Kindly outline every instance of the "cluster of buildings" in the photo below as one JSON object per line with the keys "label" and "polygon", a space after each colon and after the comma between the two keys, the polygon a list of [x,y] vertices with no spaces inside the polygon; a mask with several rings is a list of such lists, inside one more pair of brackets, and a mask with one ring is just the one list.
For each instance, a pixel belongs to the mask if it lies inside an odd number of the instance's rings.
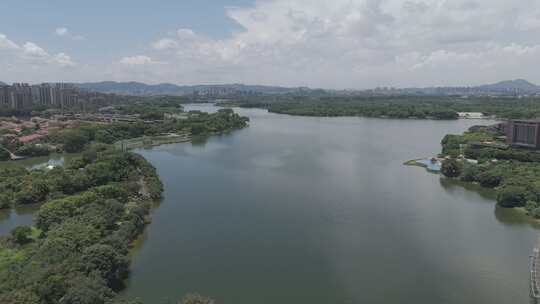
{"label": "cluster of buildings", "polygon": [[106,94],[94,92],[83,91],[71,84],[62,83],[50,84],[46,83],[38,85],[30,85],[26,83],[15,83],[12,85],[0,85],[0,107],[15,109],[28,109],[34,106],[40,105],[52,108],[71,108],[79,105],[82,106],[88,105],[103,106],[110,104],[118,100],[119,96],[112,94]]}
{"label": "cluster of buildings", "polygon": [[252,90],[242,90],[231,87],[225,87],[215,86],[213,87],[208,87],[195,90],[190,94],[196,97],[211,97],[215,98],[217,97],[238,96],[258,96],[263,94]]}
{"label": "cluster of buildings", "polygon": [[32,117],[31,119],[27,120],[8,119],[0,120],[0,130],[2,130],[2,135],[0,135],[0,141],[9,143],[16,141],[23,143],[25,143],[37,141],[49,135],[50,131],[68,128],[72,128],[78,126],[78,122],[72,121],[64,121],[53,119],[49,119],[38,117]]}
{"label": "cluster of buildings", "polygon": [[489,127],[488,130],[493,133],[502,135],[499,142],[475,142],[474,145],[479,146],[486,146],[498,148],[506,148],[510,146],[532,150],[540,150],[540,119],[532,119],[530,120],[511,120],[506,122],[498,123]]}

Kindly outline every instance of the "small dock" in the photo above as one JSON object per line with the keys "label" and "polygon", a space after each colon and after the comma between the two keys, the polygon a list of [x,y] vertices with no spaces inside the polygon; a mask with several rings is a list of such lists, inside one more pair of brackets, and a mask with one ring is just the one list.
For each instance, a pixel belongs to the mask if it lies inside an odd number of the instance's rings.
{"label": "small dock", "polygon": [[530,257],[530,295],[532,300],[531,303],[540,303],[540,234],[537,239],[535,247]]}

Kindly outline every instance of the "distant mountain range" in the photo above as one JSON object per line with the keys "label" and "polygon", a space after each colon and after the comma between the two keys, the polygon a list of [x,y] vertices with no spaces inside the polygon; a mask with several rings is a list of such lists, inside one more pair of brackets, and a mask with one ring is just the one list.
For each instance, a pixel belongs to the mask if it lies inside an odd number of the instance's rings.
{"label": "distant mountain range", "polygon": [[[251,85],[237,84],[207,85],[182,86],[168,83],[157,84],[153,85],[137,82],[125,82],[103,81],[105,82],[81,83],[75,85],[83,89],[105,93],[113,93],[127,95],[179,95],[192,94],[196,92],[203,93],[213,92],[217,94],[224,94],[238,92],[246,93],[247,92],[259,94],[282,94],[289,93],[312,94],[334,94],[341,95],[344,91],[312,89],[303,87],[292,88],[276,86]],[[393,94],[416,95],[459,95],[512,94],[510,95],[527,94],[540,94],[540,86],[534,84],[524,79],[517,79],[515,80],[507,80],[492,84],[478,86],[460,87],[436,87],[395,89],[391,88],[371,90],[366,90],[348,91],[349,94]]]}
{"label": "distant mountain range", "polygon": [[492,84],[476,86],[463,86],[459,87],[455,86],[439,87],[409,88],[380,88],[362,91],[355,91],[359,94],[391,96],[400,95],[423,96],[512,96],[535,95],[540,95],[540,86],[534,84],[524,79],[518,79],[514,80],[507,80]]}
{"label": "distant mountain range", "polygon": [[478,89],[488,90],[492,90],[496,91],[499,90],[503,91],[514,90],[519,90],[527,92],[536,92],[540,91],[540,86],[534,84],[526,80],[522,79],[518,79],[514,80],[508,80],[499,82],[494,84],[479,86]]}
{"label": "distant mountain range", "polygon": [[[74,83],[75,86],[85,90],[105,93],[112,93],[124,95],[181,95],[192,94],[198,92],[204,95],[225,95],[238,93],[245,94],[293,94],[318,96],[325,95],[430,95],[533,95],[540,95],[540,86],[532,83],[524,79],[517,79],[515,80],[506,80],[492,84],[476,86],[456,87],[458,86],[413,88],[381,88],[365,90],[332,90],[312,89],[305,87],[290,87],[255,85],[235,84],[205,85],[196,85],[190,86],[167,83],[155,84],[147,84],[139,82],[119,82],[111,81],[78,83]],[[6,83],[0,81],[0,85],[6,85]]]}
{"label": "distant mountain range", "polygon": [[197,92],[219,91],[224,92],[231,91],[260,93],[263,94],[275,94],[286,93],[310,89],[304,88],[290,88],[275,86],[249,85],[239,84],[207,85],[182,86],[166,83],[151,85],[138,82],[124,82],[104,81],[106,82],[80,83],[75,85],[82,89],[105,93],[112,93],[128,95],[179,95],[190,94]]}

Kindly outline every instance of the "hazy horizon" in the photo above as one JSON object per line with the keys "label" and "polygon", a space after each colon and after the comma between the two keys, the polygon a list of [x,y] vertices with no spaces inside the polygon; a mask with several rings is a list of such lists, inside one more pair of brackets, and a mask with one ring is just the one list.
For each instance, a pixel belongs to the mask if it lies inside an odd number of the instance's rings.
{"label": "hazy horizon", "polygon": [[402,89],[427,88],[446,87],[451,88],[456,87],[473,87],[496,84],[508,81],[519,81],[523,80],[538,86],[538,84],[522,78],[516,79],[503,79],[494,83],[487,83],[476,85],[464,85],[460,86],[454,85],[440,86],[436,85],[425,87],[406,87],[384,86],[365,88],[361,89],[355,88],[342,88],[338,89],[319,87],[291,86],[284,86],[268,84],[246,83],[206,83],[186,84],[167,82],[149,82],[130,80],[119,81],[111,80],[101,80],[85,82],[68,82],[60,80],[56,81],[36,82],[29,82],[22,80],[11,82],[7,82],[0,79],[0,81],[8,84],[19,83],[27,83],[31,85],[39,85],[45,83],[51,84],[58,83],[71,83],[75,84],[96,83],[105,83],[109,82],[120,83],[139,83],[150,86],[167,85],[174,85],[179,87],[208,86],[232,86],[236,85],[249,86],[275,87],[290,88],[301,88],[318,89],[332,91],[332,90],[355,91],[369,90],[381,88]]}
{"label": "hazy horizon", "polygon": [[515,2],[499,0],[410,0],[339,0],[335,1],[277,0],[162,1],[158,3],[122,0],[111,3],[99,0],[88,3],[75,3],[65,0],[53,2],[6,0],[4,5],[11,9],[0,20],[0,80],[8,83],[22,81],[36,83],[60,80],[67,82],[130,81],[149,83],[171,83],[181,85],[247,83],[257,85],[335,89],[366,89],[380,87],[476,86],[508,79],[524,79],[540,84],[540,77],[536,65],[540,50],[537,38],[540,33],[540,2],[531,0]]}

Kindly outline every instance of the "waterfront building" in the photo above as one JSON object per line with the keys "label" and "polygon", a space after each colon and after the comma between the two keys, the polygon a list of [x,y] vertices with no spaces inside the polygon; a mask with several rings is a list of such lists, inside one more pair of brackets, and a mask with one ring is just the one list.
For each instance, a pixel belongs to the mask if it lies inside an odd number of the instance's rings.
{"label": "waterfront building", "polygon": [[540,120],[513,120],[508,123],[507,130],[507,143],[510,145],[520,147],[535,149],[540,149]]}

